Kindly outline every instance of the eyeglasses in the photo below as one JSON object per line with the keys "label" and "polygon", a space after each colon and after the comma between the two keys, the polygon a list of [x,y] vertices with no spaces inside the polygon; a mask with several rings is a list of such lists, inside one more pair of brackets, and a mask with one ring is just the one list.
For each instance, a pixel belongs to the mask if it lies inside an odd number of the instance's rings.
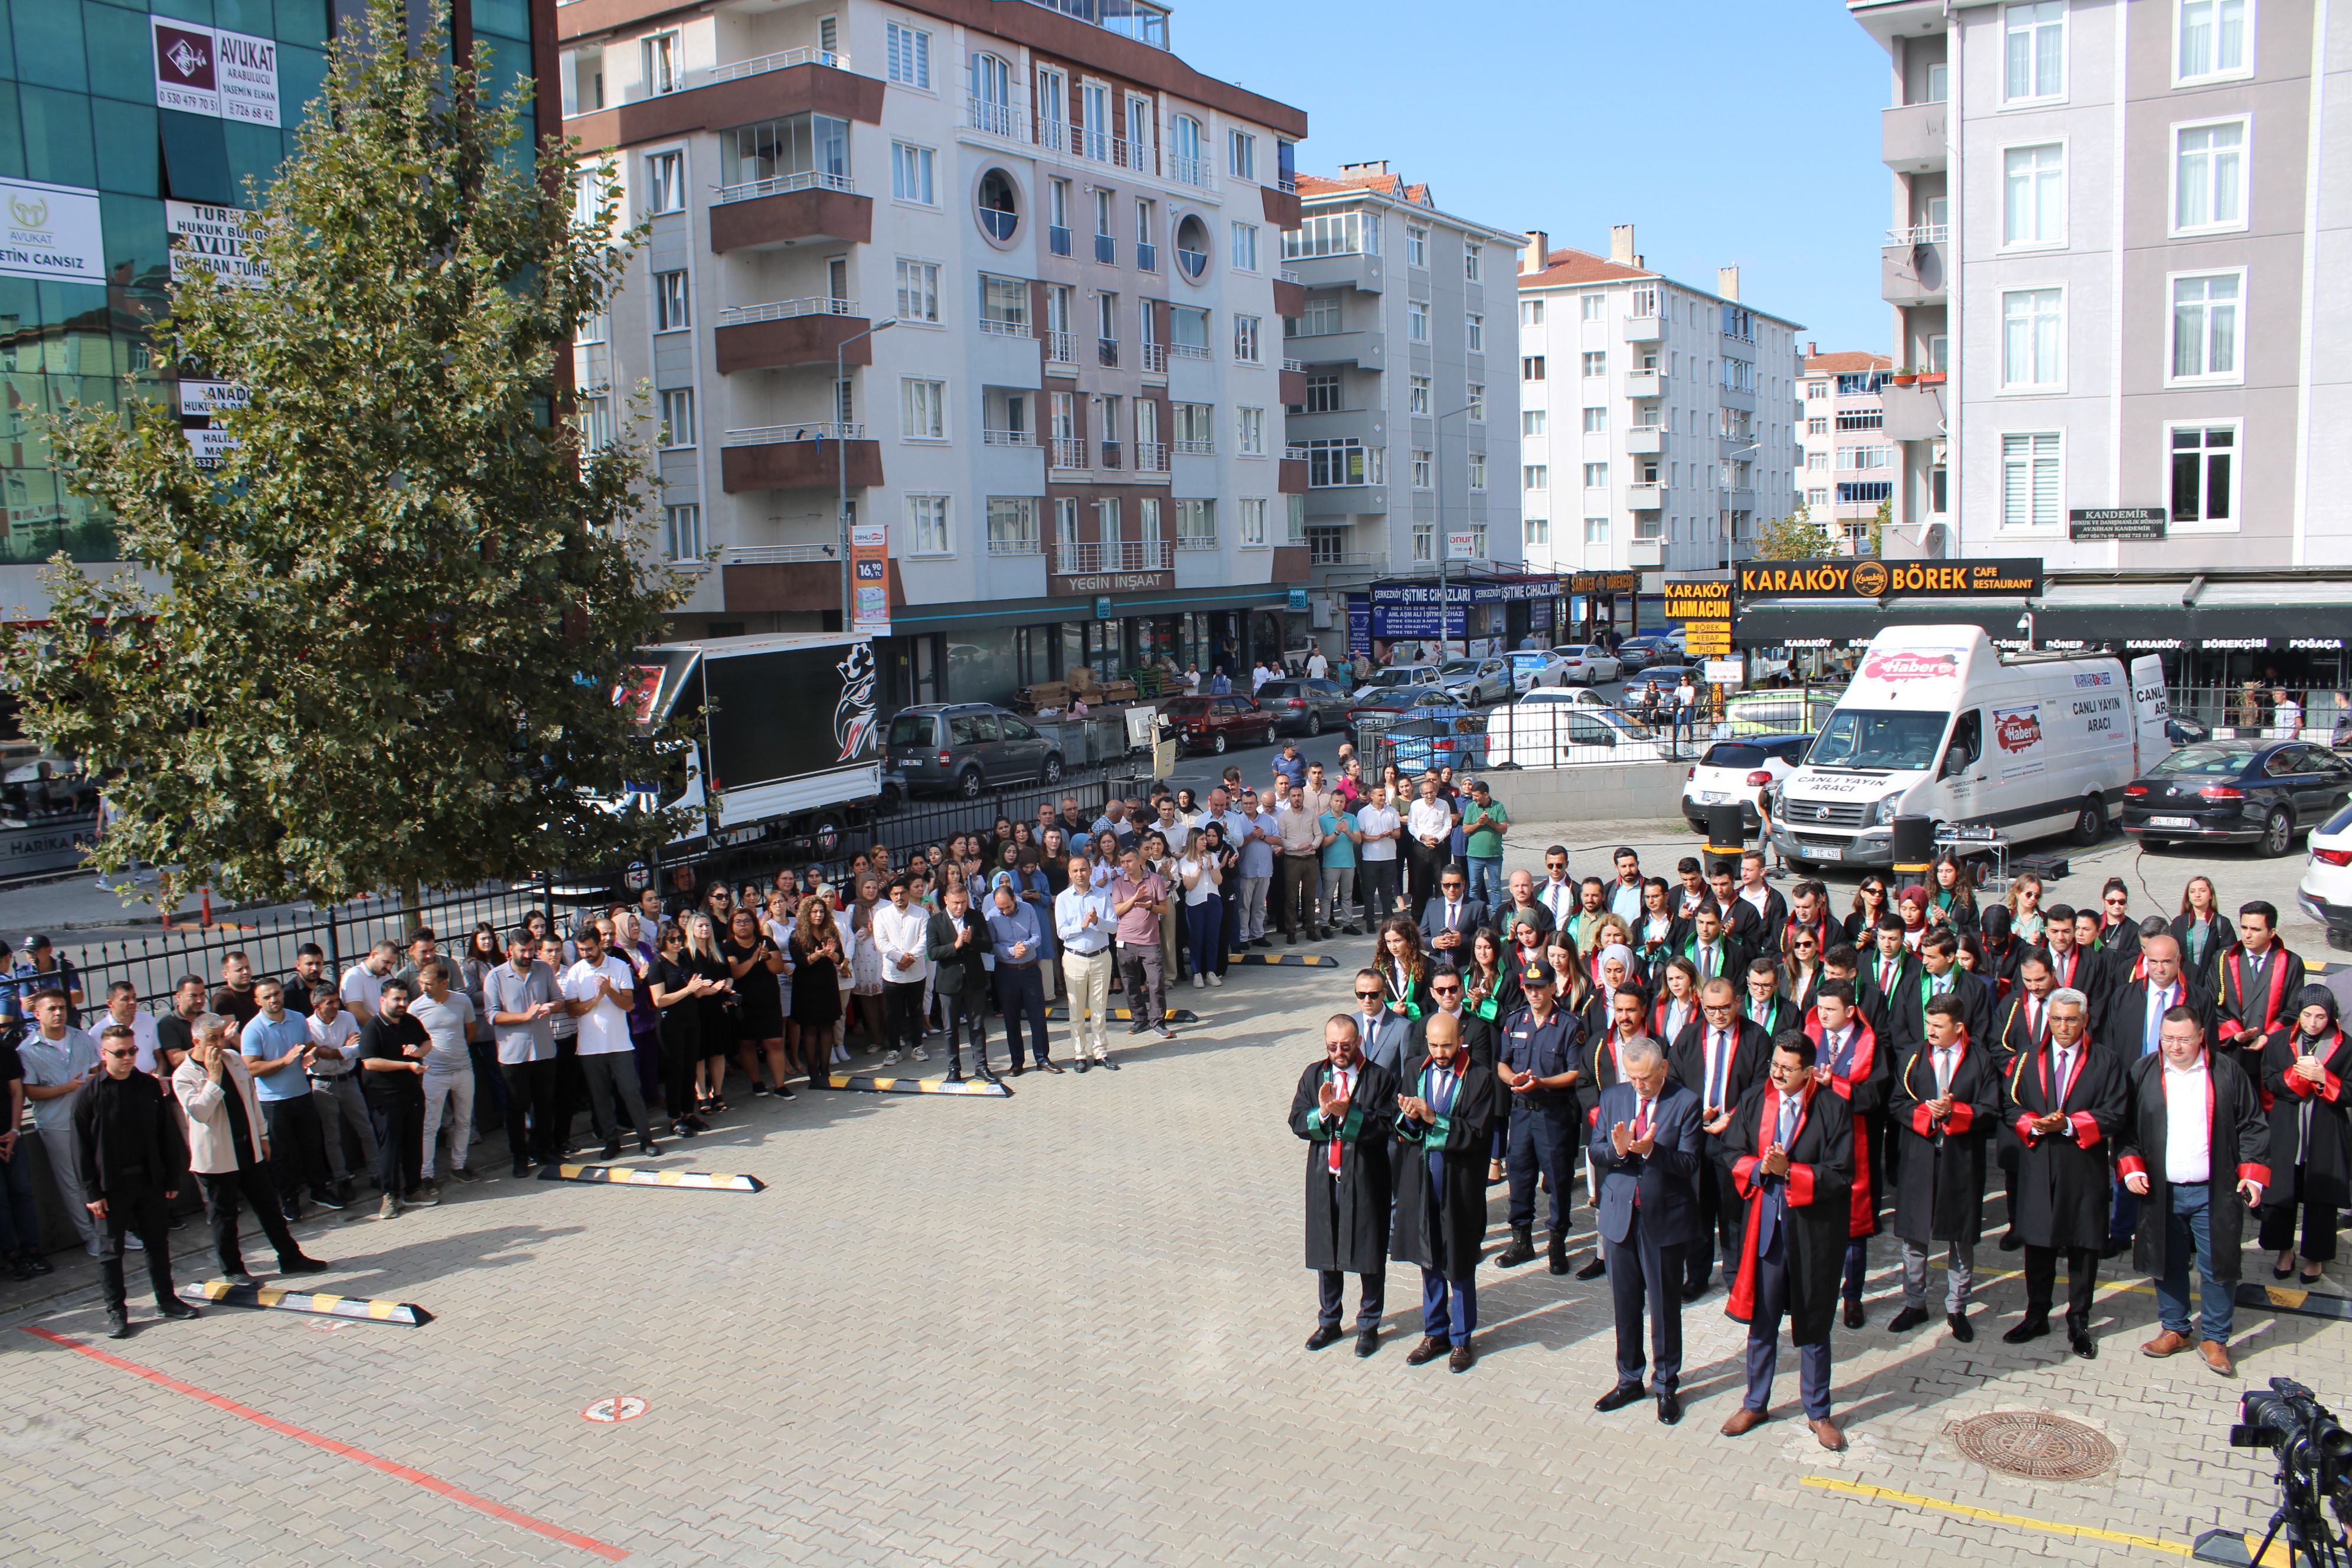
{"label": "eyeglasses", "polygon": [[2127,904],[2127,895],[2119,895],[2109,896],[2103,900],[2105,904],[2113,906],[2120,906]]}
{"label": "eyeglasses", "polygon": [[104,1057],[112,1059],[131,1059],[136,1057],[135,1049],[108,1049],[101,1053]]}
{"label": "eyeglasses", "polygon": [[1432,987],[1433,994],[1438,996],[1459,994],[1462,989],[1457,984],[1451,985],[1440,985]]}
{"label": "eyeglasses", "polygon": [[1360,999],[1379,999],[1383,995],[1383,992],[1380,990],[1360,990],[1355,991],[1355,995]]}

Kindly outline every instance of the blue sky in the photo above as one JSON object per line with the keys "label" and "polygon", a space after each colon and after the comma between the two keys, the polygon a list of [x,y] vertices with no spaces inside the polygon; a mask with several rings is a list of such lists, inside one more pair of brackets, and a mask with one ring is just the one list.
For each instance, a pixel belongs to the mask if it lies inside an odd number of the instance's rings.
{"label": "blue sky", "polygon": [[1504,229],[1548,229],[1553,243],[1607,253],[1610,226],[1631,221],[1649,267],[1710,289],[1718,266],[1738,264],[1747,302],[1801,323],[1823,349],[1887,349],[1889,312],[1878,297],[1878,248],[1889,218],[1889,176],[1878,160],[1880,112],[1889,89],[1885,55],[1834,0],[1654,0],[1641,5],[1531,0],[1172,0],[1176,51],[1198,68],[1305,109],[1311,126],[1300,160],[1306,173],[1336,174],[1339,163],[1385,158],[1410,180],[1429,182],[1441,206]]}

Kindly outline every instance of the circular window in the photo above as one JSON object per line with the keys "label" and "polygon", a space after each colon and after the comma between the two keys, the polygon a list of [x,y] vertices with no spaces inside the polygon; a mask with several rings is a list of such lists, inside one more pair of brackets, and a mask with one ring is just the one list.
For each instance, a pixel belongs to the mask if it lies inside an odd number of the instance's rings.
{"label": "circular window", "polygon": [[1009,174],[1001,169],[990,169],[982,175],[977,189],[977,216],[984,233],[1000,245],[1010,242],[1016,232],[1019,221],[1016,187]]}
{"label": "circular window", "polygon": [[1208,267],[1210,237],[1206,225],[1196,216],[1187,216],[1178,225],[1175,237],[1177,265],[1188,279],[1198,281],[1203,277]]}

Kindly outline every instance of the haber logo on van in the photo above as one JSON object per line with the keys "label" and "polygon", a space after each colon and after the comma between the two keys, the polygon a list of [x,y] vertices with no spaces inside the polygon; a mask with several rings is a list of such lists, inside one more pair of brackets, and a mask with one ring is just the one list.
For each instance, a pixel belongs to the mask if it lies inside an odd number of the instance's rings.
{"label": "haber logo on van", "polygon": [[2001,750],[2012,753],[2022,752],[2039,744],[2042,738],[2037,708],[1996,711],[1994,728],[1995,741]]}
{"label": "haber logo on van", "polygon": [[1860,679],[1886,680],[1892,682],[1957,677],[1959,660],[1957,654],[1949,652],[1926,653],[1897,650],[1869,654],[1860,668]]}

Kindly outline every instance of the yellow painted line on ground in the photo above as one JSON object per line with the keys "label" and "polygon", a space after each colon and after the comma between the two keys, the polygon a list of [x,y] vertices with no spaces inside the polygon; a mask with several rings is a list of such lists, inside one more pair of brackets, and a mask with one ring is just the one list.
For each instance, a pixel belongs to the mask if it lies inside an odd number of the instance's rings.
{"label": "yellow painted line on ground", "polygon": [[1801,1479],[1802,1485],[1865,1500],[1901,1504],[1939,1511],[1973,1521],[2041,1531],[2073,1539],[2102,1542],[2139,1548],[2168,1555],[2185,1558],[2192,1555],[2192,1546],[2158,1538],[2039,1520],[1832,1478],[1809,1475]]}

